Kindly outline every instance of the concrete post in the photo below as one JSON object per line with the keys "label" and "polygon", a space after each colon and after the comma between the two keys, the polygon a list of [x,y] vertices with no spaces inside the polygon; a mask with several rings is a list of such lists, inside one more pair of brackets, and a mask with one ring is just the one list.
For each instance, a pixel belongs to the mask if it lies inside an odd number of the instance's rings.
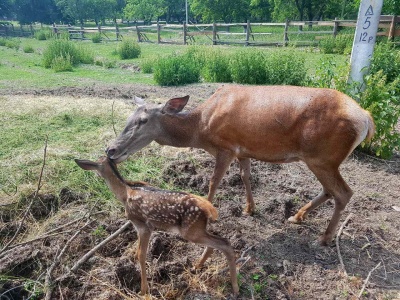
{"label": "concrete post", "polygon": [[349,84],[355,82],[359,83],[361,89],[363,89],[363,81],[364,75],[368,72],[368,68],[370,65],[370,59],[372,58],[374,46],[376,41],[376,35],[379,23],[383,0],[362,0],[360,4],[356,28],[350,62],[351,64],[351,68],[349,80]]}

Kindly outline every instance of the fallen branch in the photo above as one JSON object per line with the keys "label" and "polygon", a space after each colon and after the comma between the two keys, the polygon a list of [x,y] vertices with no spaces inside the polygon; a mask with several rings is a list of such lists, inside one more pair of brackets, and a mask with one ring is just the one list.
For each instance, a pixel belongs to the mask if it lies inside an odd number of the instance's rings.
{"label": "fallen branch", "polygon": [[45,144],[44,149],[43,161],[41,170],[38,181],[37,188],[30,202],[16,231],[10,241],[0,250],[0,254],[1,254],[9,248],[9,247],[14,241],[18,235],[27,216],[30,211],[31,207],[39,192],[41,187],[41,183],[45,165],[46,161],[47,148],[48,136],[46,136]]}
{"label": "fallen branch", "polygon": [[342,224],[340,228],[336,237],[336,244],[337,252],[341,268],[345,275],[348,276],[343,260],[340,249],[339,243],[340,237],[346,225],[353,216],[353,213],[350,213]]}
{"label": "fallen branch", "polygon": [[52,264],[47,270],[45,278],[44,289],[46,291],[45,300],[51,300],[52,293],[54,288],[52,280],[52,274],[54,270],[58,265],[60,262],[62,257],[69,246],[81,231],[93,222],[93,220],[88,220],[85,224],[85,225],[80,228],[66,243],[64,247],[61,251],[57,256]]}
{"label": "fallen branch", "polygon": [[128,221],[116,231],[104,240],[98,244],[89,251],[82,257],[78,260],[70,270],[73,274],[74,273],[79,269],[81,265],[87,261],[92,255],[102,247],[114,239],[120,234],[127,228],[131,225],[131,221]]}
{"label": "fallen branch", "polygon": [[367,285],[369,281],[370,277],[375,270],[381,265],[381,262],[379,262],[369,273],[362,287],[358,296],[358,298],[361,298]]}

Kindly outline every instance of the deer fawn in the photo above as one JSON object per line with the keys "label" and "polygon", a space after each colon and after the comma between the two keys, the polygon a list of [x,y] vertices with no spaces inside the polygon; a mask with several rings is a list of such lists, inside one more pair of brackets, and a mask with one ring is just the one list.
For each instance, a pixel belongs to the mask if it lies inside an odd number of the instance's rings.
{"label": "deer fawn", "polygon": [[216,220],[218,216],[217,210],[210,202],[203,198],[192,194],[158,189],[139,181],[125,181],[118,171],[115,163],[107,157],[101,157],[97,162],[76,159],[75,161],[82,169],[95,171],[99,176],[103,178],[108,186],[119,200],[124,204],[127,217],[133,224],[138,233],[138,247],[136,255],[139,261],[141,270],[141,294],[148,293],[148,287],[145,263],[150,236],[153,230],[158,229],[163,231],[179,233],[184,239],[206,246],[202,256],[194,268],[201,268],[214,249],[222,251],[228,261],[234,296],[239,294],[237,279],[234,250],[226,239],[211,234],[206,230],[208,219]]}
{"label": "deer fawn", "polygon": [[373,136],[375,128],[371,115],[357,104],[354,100],[342,93],[331,89],[312,88],[289,86],[249,86],[225,85],[217,90],[209,99],[190,112],[181,112],[187,103],[189,96],[171,99],[164,105],[145,104],[142,99],[135,98],[139,107],[128,119],[126,127],[106,151],[109,157],[119,162],[154,141],[162,145],[202,148],[216,157],[215,168],[210,180],[208,200],[212,201],[220,181],[233,160],[237,158],[240,164],[241,176],[245,186],[247,198],[246,212],[251,214],[254,210],[254,202],[250,186],[250,158],[273,163],[284,163],[303,161],[315,175],[322,185],[322,192],[288,220],[295,223],[301,223],[309,212],[330,198],[335,199],[335,209],[327,229],[320,239],[321,244],[325,245],[331,241],[337,227],[341,214],[349,201],[353,193],[339,172],[339,166],[364,139],[369,139]]}

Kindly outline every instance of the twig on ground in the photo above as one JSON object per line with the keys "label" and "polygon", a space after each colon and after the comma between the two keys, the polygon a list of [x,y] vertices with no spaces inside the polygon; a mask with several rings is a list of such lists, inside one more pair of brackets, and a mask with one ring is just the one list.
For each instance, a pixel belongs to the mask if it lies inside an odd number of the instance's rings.
{"label": "twig on ground", "polygon": [[358,298],[361,298],[367,285],[369,281],[370,277],[375,270],[381,265],[381,262],[379,262],[368,274],[367,278],[366,278],[362,287],[359,294],[358,293]]}
{"label": "twig on ground", "polygon": [[68,248],[71,243],[77,236],[81,231],[93,222],[94,221],[89,219],[85,224],[85,225],[80,228],[66,243],[62,250],[61,251],[56,257],[54,261],[51,266],[47,269],[47,272],[45,277],[44,290],[46,291],[45,300],[50,300],[52,295],[53,290],[54,288],[51,276],[54,270],[58,265],[60,263],[61,259],[65,252]]}
{"label": "twig on ground", "polygon": [[344,228],[349,221],[353,216],[353,213],[350,213],[342,224],[340,228],[336,237],[336,245],[338,257],[340,262],[341,268],[345,275],[348,276],[343,260],[340,250],[339,241]]}
{"label": "twig on ground", "polygon": [[37,188],[24,214],[16,231],[13,236],[10,240],[0,251],[0,257],[2,257],[1,253],[4,253],[14,241],[18,235],[27,216],[30,211],[31,207],[39,192],[41,187],[41,183],[45,165],[46,161],[47,147],[48,140],[48,136],[46,136],[45,144],[44,149],[43,161],[41,170],[38,181]]}
{"label": "twig on ground", "polygon": [[70,270],[73,273],[75,273],[81,265],[87,261],[94,253],[109,242],[113,240],[127,228],[131,225],[131,221],[128,221],[116,231],[108,237],[94,247],[78,260]]}

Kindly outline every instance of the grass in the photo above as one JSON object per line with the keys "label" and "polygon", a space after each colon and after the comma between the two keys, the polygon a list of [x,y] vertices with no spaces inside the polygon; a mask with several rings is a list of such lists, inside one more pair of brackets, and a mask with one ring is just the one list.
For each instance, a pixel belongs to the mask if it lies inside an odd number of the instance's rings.
{"label": "grass", "polygon": [[[140,66],[141,62],[148,60],[152,61],[161,56],[169,55],[175,52],[182,52],[188,47],[181,45],[160,45],[149,43],[140,43],[141,51],[141,56],[135,59],[121,60],[118,56],[116,50],[119,44],[118,42],[106,42],[93,44],[91,41],[76,41],[77,44],[83,44],[88,51],[94,54],[95,61],[115,61],[115,68],[109,68],[99,65],[80,65],[74,68],[72,72],[64,72],[56,73],[52,70],[43,68],[43,53],[49,44],[50,40],[41,40],[26,38],[15,39],[14,43],[22,45],[19,49],[11,48],[0,46],[0,71],[2,75],[0,78],[0,88],[8,89],[33,88],[55,88],[59,86],[81,86],[90,85],[95,83],[114,84],[120,84],[139,83],[152,85],[156,84],[153,78],[153,75],[140,72],[133,72],[128,68],[120,68],[121,65],[131,64]],[[312,74],[321,57],[332,56],[338,61],[343,62],[348,56],[340,55],[321,54],[313,48],[306,48],[297,50],[301,52],[306,52],[305,58],[308,69],[308,73]],[[243,50],[243,46],[217,46],[221,51],[233,54],[238,51]],[[264,52],[279,52],[283,49],[273,48],[258,48]],[[29,45],[34,51],[33,53],[24,53],[23,46]]]}

